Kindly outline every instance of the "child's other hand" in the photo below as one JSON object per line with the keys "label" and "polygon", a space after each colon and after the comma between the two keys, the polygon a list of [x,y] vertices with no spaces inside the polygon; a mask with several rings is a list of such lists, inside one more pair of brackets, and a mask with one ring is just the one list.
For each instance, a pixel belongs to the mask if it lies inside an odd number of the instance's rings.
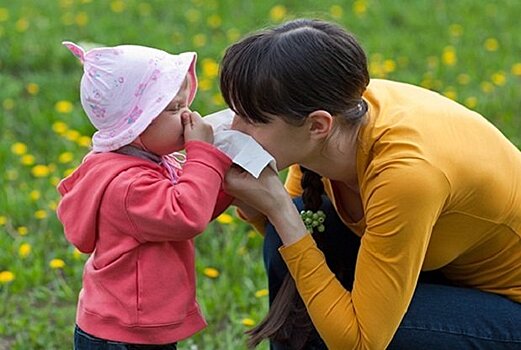
{"label": "child's other hand", "polygon": [[185,142],[192,140],[196,140],[205,142],[213,144],[213,130],[211,125],[203,120],[203,118],[196,112],[183,112],[181,116],[182,121],[184,129],[184,136]]}

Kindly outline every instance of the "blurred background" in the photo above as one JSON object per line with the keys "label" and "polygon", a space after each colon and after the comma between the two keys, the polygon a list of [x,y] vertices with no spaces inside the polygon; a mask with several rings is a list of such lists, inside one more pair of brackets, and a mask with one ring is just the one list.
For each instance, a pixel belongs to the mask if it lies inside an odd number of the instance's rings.
{"label": "blurred background", "polygon": [[[67,243],[55,214],[58,196],[55,188],[60,179],[72,171],[88,151],[93,130],[79,104],[79,82],[82,72],[81,64],[60,44],[64,39],[92,45],[137,44],[156,47],[172,52],[197,51],[198,58],[199,91],[192,107],[203,115],[225,108],[218,86],[219,63],[226,47],[250,32],[297,17],[314,17],[338,22],[356,35],[368,54],[371,77],[405,81],[437,91],[483,114],[519,147],[521,143],[521,44],[519,20],[521,2],[514,0],[491,2],[468,0],[389,0],[323,1],[303,0],[272,1],[192,0],[179,1],[95,0],[20,0],[0,2],[0,215],[0,349],[71,349],[77,295],[81,285],[82,268],[86,258]],[[258,323],[267,311],[267,286],[262,263],[262,237],[240,222],[230,210],[218,218],[197,240],[198,297],[209,324],[207,328],[192,338],[180,343],[180,349],[245,349],[245,331]]]}

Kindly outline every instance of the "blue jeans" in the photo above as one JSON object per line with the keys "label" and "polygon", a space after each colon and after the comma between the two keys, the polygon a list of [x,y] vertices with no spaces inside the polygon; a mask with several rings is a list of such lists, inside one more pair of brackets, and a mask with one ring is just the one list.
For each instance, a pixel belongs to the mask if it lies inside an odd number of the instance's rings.
{"label": "blue jeans", "polygon": [[[437,349],[521,349],[521,305],[501,296],[473,289],[453,286],[439,271],[422,273],[411,303],[388,349],[416,350]],[[342,223],[331,203],[325,198],[322,209],[326,214],[326,231],[323,237],[327,237],[327,246],[342,250],[342,259],[346,264],[345,268],[351,280],[345,281],[344,286],[352,285],[360,239]],[[270,305],[277,293],[288,270],[278,251],[282,243],[273,226],[268,224],[264,244],[264,261],[268,276]],[[305,349],[326,349],[322,339],[311,339]],[[272,341],[271,350],[290,350],[287,346]],[[295,202],[299,210],[304,207],[299,197]],[[319,333],[314,332],[317,338]]]}
{"label": "blue jeans", "polygon": [[74,350],[176,350],[177,348],[176,343],[161,345],[132,344],[113,341],[106,340],[98,338],[87,333],[82,330],[76,325],[74,333]]}

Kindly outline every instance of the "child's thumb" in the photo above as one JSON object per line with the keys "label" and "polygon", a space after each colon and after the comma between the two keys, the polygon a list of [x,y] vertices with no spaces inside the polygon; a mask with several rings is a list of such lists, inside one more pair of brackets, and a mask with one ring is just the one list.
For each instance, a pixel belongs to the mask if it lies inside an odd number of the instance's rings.
{"label": "child's thumb", "polygon": [[191,117],[189,113],[187,112],[183,113],[182,112],[181,119],[183,126],[191,125],[192,123]]}

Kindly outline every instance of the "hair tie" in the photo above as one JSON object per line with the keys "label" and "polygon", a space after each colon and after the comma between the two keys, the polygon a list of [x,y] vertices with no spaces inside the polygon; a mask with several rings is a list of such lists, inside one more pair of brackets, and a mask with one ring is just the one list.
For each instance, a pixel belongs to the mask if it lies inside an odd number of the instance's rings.
{"label": "hair tie", "polygon": [[318,232],[325,232],[325,227],[324,222],[327,215],[321,210],[314,212],[310,210],[303,210],[299,213],[307,229],[311,234],[316,226]]}
{"label": "hair tie", "polygon": [[350,110],[348,114],[349,114],[353,113],[353,119],[358,119],[362,117],[366,114],[368,110],[368,106],[367,102],[363,99],[360,99],[356,106],[352,109]]}

